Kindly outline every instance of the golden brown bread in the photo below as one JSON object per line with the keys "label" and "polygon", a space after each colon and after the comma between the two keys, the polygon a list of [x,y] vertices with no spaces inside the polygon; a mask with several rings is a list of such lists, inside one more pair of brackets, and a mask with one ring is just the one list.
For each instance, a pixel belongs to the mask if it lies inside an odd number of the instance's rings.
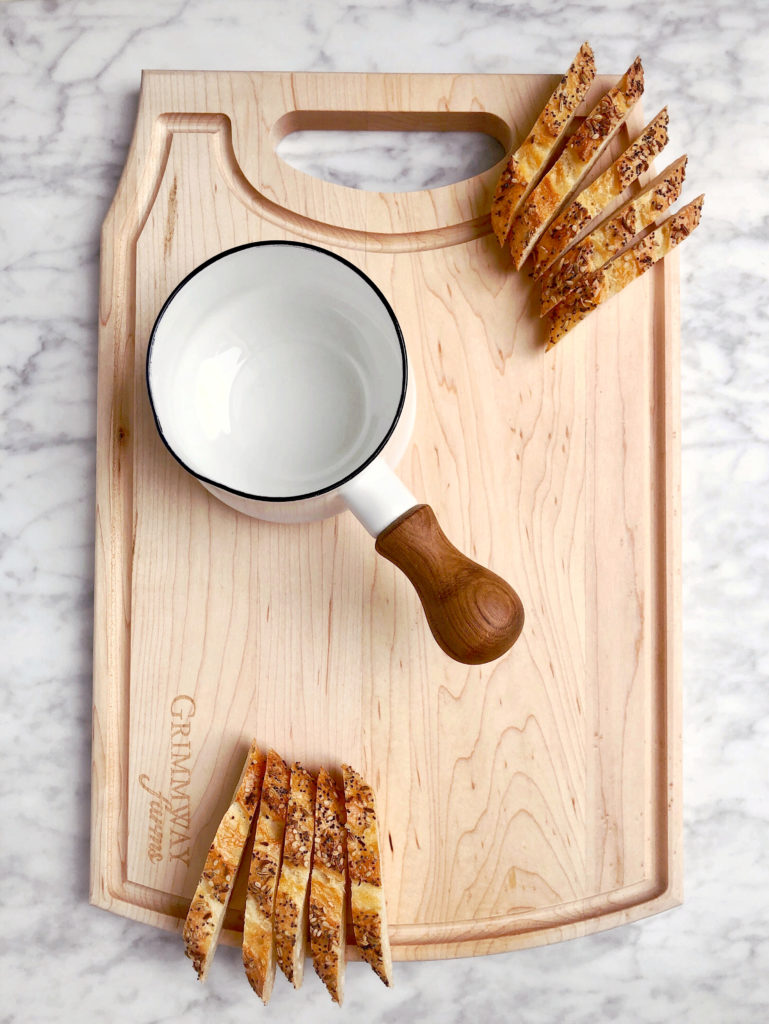
{"label": "golden brown bread", "polygon": [[581,231],[613,201],[617,198],[642,174],[646,172],[655,158],[667,144],[669,119],[667,108],[663,108],[643,130],[639,136],[612,165],[576,196],[569,206],[556,217],[534,248],[532,258],[532,272],[534,277],[541,276],[548,266],[571,245]]}
{"label": "golden brown bread", "polygon": [[594,58],[589,43],[585,42],[543,109],[523,144],[510,156],[497,185],[491,204],[491,225],[502,247],[506,244],[515,213],[529,193],[570,124],[596,73]]}
{"label": "golden brown bread", "polygon": [[308,893],[314,833],[315,799],[316,789],[314,777],[299,764],[293,764],[291,772],[282,863],[273,916],[277,962],[289,981],[297,988],[302,985],[308,916]]}
{"label": "golden brown bread", "polygon": [[545,314],[579,287],[581,279],[591,272],[600,268],[629,244],[635,235],[654,222],[660,215],[678,200],[684,180],[687,159],[684,155],[670,165],[640,192],[565,254],[563,258],[551,267],[541,282],[541,316]]}
{"label": "golden brown bread", "polygon": [[364,958],[386,985],[392,986],[392,962],[381,873],[380,843],[374,794],[370,786],[350,766],[342,765],[346,814],[347,850],[351,895],[352,921],[356,944]]}
{"label": "golden brown bread", "polygon": [[242,948],[243,963],[250,985],[266,1005],[271,995],[275,974],[275,948],[273,926],[273,911],[281,863],[290,779],[289,769],[275,751],[270,750],[267,759],[261,800],[257,820],[248,881]]}
{"label": "golden brown bread", "polygon": [[581,180],[594,164],[612,137],[622,125],[643,91],[643,70],[640,58],[636,59],[622,79],[596,105],[569,141],[553,167],[533,190],[526,204],[514,218],[510,238],[510,249],[516,268],[520,268],[560,208],[576,190]]}
{"label": "golden brown bread", "polygon": [[251,745],[231,803],[220,823],[209,851],[201,877],[190,905],[183,929],[186,955],[192,960],[200,981],[204,981],[216,949],[237,873],[248,838],[254,814],[259,803],[265,767],[265,759],[254,740]]}
{"label": "golden brown bread", "polygon": [[579,288],[549,312],[549,338],[547,349],[551,348],[561,340],[565,334],[585,318],[599,305],[615,295],[633,280],[639,277],[691,233],[699,223],[704,196],[699,196],[681,210],[667,218],[661,225],[607,265],[583,278]]}
{"label": "golden brown bread", "polygon": [[346,842],[344,805],[336,785],[326,769],[322,767],[317,780],[314,845],[310,888],[309,925],[310,946],[315,969],[336,1003],[343,1002],[346,946]]}

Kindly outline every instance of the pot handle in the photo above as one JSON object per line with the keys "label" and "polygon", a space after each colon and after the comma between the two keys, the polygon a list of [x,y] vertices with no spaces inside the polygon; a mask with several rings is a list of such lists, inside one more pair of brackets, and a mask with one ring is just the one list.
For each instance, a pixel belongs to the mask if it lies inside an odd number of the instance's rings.
{"label": "pot handle", "polygon": [[506,581],[461,553],[446,537],[429,505],[419,504],[391,470],[380,459],[340,489],[346,503],[376,539],[376,551],[397,566],[413,584],[422,604],[430,628],[437,643],[454,660],[467,664],[482,664],[497,659],[515,643],[523,627],[524,611],[519,597]]}

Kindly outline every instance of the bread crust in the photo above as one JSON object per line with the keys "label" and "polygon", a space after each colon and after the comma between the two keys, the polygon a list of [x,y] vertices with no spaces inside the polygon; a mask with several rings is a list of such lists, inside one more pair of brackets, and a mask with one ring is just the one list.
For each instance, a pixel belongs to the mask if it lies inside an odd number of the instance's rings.
{"label": "bread crust", "polygon": [[496,187],[491,204],[491,220],[492,228],[501,246],[506,244],[515,214],[521,203],[525,200],[571,122],[578,107],[595,77],[596,71],[593,53],[589,43],[585,42],[538,117],[526,139],[509,158]]}
{"label": "bread crust", "polygon": [[290,770],[273,749],[268,754],[251,858],[247,890],[242,948],[244,968],[251,986],[265,1004],[269,1001],[273,987],[276,967],[273,922],[274,905],[281,865],[290,779]]}
{"label": "bread crust", "polygon": [[265,770],[265,758],[254,740],[250,748],[230,805],[217,829],[183,927],[185,953],[191,960],[201,982],[205,980],[216,949],[239,866],[246,846],[254,815],[259,803]]}
{"label": "bread crust", "polygon": [[309,904],[309,938],[314,967],[335,1002],[341,1004],[343,1000],[346,950],[346,843],[344,804],[336,785],[326,769],[322,768],[318,774],[315,809],[315,830]]}
{"label": "bread crust", "polygon": [[667,144],[669,119],[667,108],[663,108],[613,164],[575,197],[569,206],[555,218],[534,248],[532,255],[532,275],[538,278],[574,241],[587,225],[644,173]]}
{"label": "bread crust", "polygon": [[349,765],[342,765],[346,815],[348,867],[350,880],[352,920],[356,944],[364,957],[385,985],[392,986],[392,961],[387,924],[386,908],[382,881],[379,831],[373,790]]}
{"label": "bread crust", "polygon": [[510,238],[510,249],[516,268],[520,268],[563,204],[568,200],[620,127],[643,92],[643,67],[639,56],[616,86],[603,96],[569,141],[553,167],[533,190],[526,204],[514,218]]}
{"label": "bread crust", "polygon": [[619,292],[633,280],[641,276],[692,232],[699,225],[704,196],[701,195],[679,211],[667,218],[662,224],[604,267],[587,275],[578,288],[548,313],[549,331],[548,350],[558,343],[568,332],[600,305]]}
{"label": "bread crust", "polygon": [[542,316],[578,288],[583,277],[601,267],[625,248],[638,233],[650,225],[679,198],[684,181],[687,158],[683,156],[672,163],[639,193],[603,222],[582,241],[571,249],[551,267],[541,282],[541,311]]}
{"label": "bread crust", "polygon": [[288,800],[282,865],[275,903],[274,914],[275,946],[278,965],[295,989],[302,985],[308,916],[308,895],[314,834],[316,785],[313,776],[296,762],[292,767]]}

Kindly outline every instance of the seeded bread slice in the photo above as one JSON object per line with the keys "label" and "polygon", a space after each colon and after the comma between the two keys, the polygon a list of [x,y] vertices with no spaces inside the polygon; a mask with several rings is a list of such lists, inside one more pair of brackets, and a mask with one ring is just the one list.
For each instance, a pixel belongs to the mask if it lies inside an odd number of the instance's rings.
{"label": "seeded bread slice", "polygon": [[516,268],[520,268],[561,207],[576,190],[580,182],[597,160],[610,140],[622,125],[643,91],[643,71],[641,58],[637,58],[616,86],[603,96],[572,137],[554,165],[532,192],[526,204],[514,218],[510,238],[510,248]]}
{"label": "seeded bread slice", "polygon": [[232,892],[236,876],[247,842],[255,811],[259,803],[265,769],[265,759],[254,740],[251,745],[231,803],[217,829],[183,927],[183,936],[186,954],[191,960],[201,982],[205,980],[217,947],[226,911]]}
{"label": "seeded bread slice", "polygon": [[370,786],[350,766],[342,765],[345,798],[348,864],[350,880],[352,919],[355,941],[363,957],[386,985],[392,986],[392,962],[388,931],[385,900],[381,872],[380,843],[374,793]]}
{"label": "seeded bread slice", "polygon": [[542,282],[541,295],[541,312],[542,316],[578,288],[583,277],[602,266],[624,249],[639,232],[653,223],[661,214],[675,203],[680,195],[685,175],[687,159],[685,155],[671,164],[636,196],[623,205],[613,216],[602,223],[581,242],[568,251],[563,258],[551,267]]}
{"label": "seeded bread slice", "polygon": [[532,189],[556,147],[564,135],[596,74],[593,52],[589,43],[585,42],[543,109],[525,141],[510,157],[498,182],[491,204],[491,224],[500,245],[505,246],[516,211]]}
{"label": "seeded bread slice", "polygon": [[564,211],[557,216],[535,247],[532,258],[534,278],[541,276],[549,265],[568,248],[584,228],[648,169],[667,143],[669,118],[667,108],[663,108],[613,164],[580,193]]}
{"label": "seeded bread slice", "polygon": [[298,764],[293,764],[291,771],[282,864],[274,911],[274,925],[277,962],[285,975],[296,989],[302,985],[308,920],[308,894],[314,833],[316,785],[313,776]]}
{"label": "seeded bread slice", "polygon": [[333,780],[323,767],[318,775],[315,814],[315,831],[310,889],[309,916],[309,929],[310,945],[315,969],[336,1003],[341,1004],[343,1000],[346,948],[346,843],[344,803]]}
{"label": "seeded bread slice", "polygon": [[668,218],[657,228],[628,250],[600,269],[583,278],[580,287],[548,313],[549,333],[548,350],[556,344],[574,327],[600,305],[619,292],[629,283],[643,274],[691,233],[699,225],[704,196],[700,196]]}
{"label": "seeded bread slice", "polygon": [[273,914],[276,892],[280,873],[290,779],[289,769],[276,752],[270,749],[267,758],[263,788],[256,827],[248,881],[242,948],[243,963],[250,984],[266,1005],[269,1001],[274,983],[276,965]]}

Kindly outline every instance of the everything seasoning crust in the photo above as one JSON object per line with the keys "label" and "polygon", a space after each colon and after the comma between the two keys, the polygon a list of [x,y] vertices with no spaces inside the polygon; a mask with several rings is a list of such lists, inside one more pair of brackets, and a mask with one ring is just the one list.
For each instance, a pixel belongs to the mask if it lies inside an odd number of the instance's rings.
{"label": "everything seasoning crust", "polygon": [[334,781],[326,769],[322,767],[317,780],[315,815],[315,831],[309,905],[309,939],[314,967],[334,1001],[341,1004],[343,1000],[346,946],[346,838],[344,805]]}
{"label": "everything seasoning crust", "polygon": [[241,957],[249,984],[266,1005],[271,998],[277,965],[296,989],[302,984],[308,946],[315,969],[335,1002],[343,1002],[347,945],[348,893],[355,941],[362,955],[385,984],[392,985],[392,967],[380,858],[380,841],[374,793],[370,785],[348,765],[342,765],[342,788],[324,767],[316,778],[297,761],[289,768],[273,749],[264,757],[254,742],[231,803],[218,828],[185,923],[185,950],[201,980],[205,977],[222,928],[226,907],[252,825],[254,830],[247,885]]}
{"label": "everything seasoning crust", "polygon": [[622,125],[643,91],[643,70],[640,58],[636,59],[615,87],[602,97],[567,144],[554,165],[532,192],[526,204],[514,220],[510,235],[510,251],[516,268],[520,269],[538,239],[557,214],[560,206],[566,201],[598,158],[608,142]]}
{"label": "everything seasoning crust", "polygon": [[283,858],[285,863],[306,868],[310,867],[314,834],[314,815],[316,787],[313,776],[298,764],[294,764],[291,773],[291,783],[286,822],[286,827]]}
{"label": "everything seasoning crust", "polygon": [[344,805],[332,777],[325,769],[321,769],[317,784],[314,855],[315,861],[332,871],[339,873],[344,871],[346,859],[346,841]]}
{"label": "everything seasoning crust", "polygon": [[285,824],[290,778],[289,768],[272,749],[268,754],[267,765],[252,854],[248,883],[248,895],[255,899],[257,907],[265,917],[270,917],[273,909],[274,896],[281,859],[282,840]]}
{"label": "everything seasoning crust", "polygon": [[246,846],[255,810],[259,800],[265,771],[265,759],[256,742],[252,742],[240,779],[230,805],[217,829],[183,927],[183,935],[186,955],[191,959],[200,981],[205,979],[214,955],[239,866]]}
{"label": "everything seasoning crust", "polygon": [[589,44],[584,42],[566,74],[562,77],[524,142],[509,158],[498,182],[491,204],[491,225],[500,244],[505,247],[516,212],[531,190],[559,142],[563,137],[596,74],[593,52]]}
{"label": "everything seasoning crust", "polygon": [[376,885],[381,885],[381,876],[376,812],[372,790],[354,770],[346,765],[342,766],[344,784],[349,871],[352,882],[366,882]]}
{"label": "everything seasoning crust", "polygon": [[578,288],[548,313],[549,331],[548,349],[553,347],[575,326],[598,306],[619,292],[629,283],[642,275],[691,233],[699,225],[704,197],[700,196],[663,222],[660,226],[602,268],[587,275],[581,280]]}
{"label": "everything seasoning crust", "polygon": [[203,968],[215,929],[215,922],[206,895],[202,892],[195,894],[192,899],[184,929],[185,955],[192,960],[193,966],[200,980],[202,980]]}
{"label": "everything seasoning crust", "polygon": [[553,221],[536,245],[532,254],[532,276],[539,277],[568,248],[590,221],[604,210],[650,168],[653,159],[667,146],[669,118],[667,108],[663,108],[613,164],[580,193],[574,199]]}
{"label": "everything seasoning crust", "polygon": [[352,920],[355,939],[363,957],[387,986],[392,985],[392,964],[381,870],[380,843],[375,798],[372,788],[349,765],[342,765],[344,785],[349,875],[350,875]]}
{"label": "everything seasoning crust", "polygon": [[584,276],[598,269],[623,250],[638,233],[650,225],[679,198],[685,177],[687,159],[684,155],[667,168],[637,196],[630,200],[582,241],[567,252],[560,261],[553,265],[543,279],[541,287],[541,316],[545,314],[577,288]]}
{"label": "everything seasoning crust", "polygon": [[274,981],[276,964],[273,928],[273,913],[278,880],[281,864],[290,779],[290,770],[274,750],[268,752],[262,795],[256,825],[247,889],[242,951],[244,966],[249,983],[265,1004],[269,1001]]}
{"label": "everything seasoning crust", "polygon": [[323,868],[319,867],[313,871],[309,910],[309,939],[313,962],[316,972],[328,990],[333,1000],[339,1004],[343,1003],[344,987],[344,962],[346,939],[346,929],[344,919],[343,883],[325,876]]}
{"label": "everything seasoning crust", "polygon": [[[664,106],[611,165],[582,188],[582,183],[612,138],[618,132],[644,92],[644,71],[641,58],[637,56],[618,83],[598,100],[561,149],[545,175],[511,206],[507,198],[515,187],[521,150],[511,157],[500,178],[491,205],[491,224],[500,246],[508,246],[516,270],[529,260],[531,276],[540,280],[540,316],[549,318],[546,351],[553,347],[569,330],[655,263],[698,226],[703,196],[656,228],[660,218],[680,197],[686,169],[686,156],[678,158],[650,183],[637,184],[668,143],[669,114]],[[557,91],[536,124],[553,127],[560,126]],[[626,198],[634,185],[637,193]],[[534,143],[534,132],[525,143]],[[563,89],[568,75],[558,85]]]}
{"label": "everything seasoning crust", "polygon": [[282,867],[275,903],[273,919],[277,962],[288,980],[298,989],[303,979],[305,940],[308,912],[308,893],[315,826],[316,785],[313,776],[296,762],[291,769],[290,789],[287,808]]}

